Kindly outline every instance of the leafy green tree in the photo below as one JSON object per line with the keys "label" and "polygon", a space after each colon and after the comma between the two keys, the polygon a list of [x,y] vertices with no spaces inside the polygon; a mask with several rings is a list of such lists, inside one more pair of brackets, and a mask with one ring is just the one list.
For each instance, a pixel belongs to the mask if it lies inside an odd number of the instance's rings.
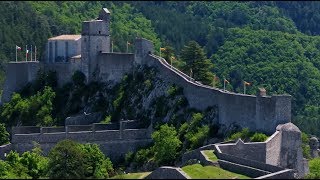
{"label": "leafy green tree", "polygon": [[181,55],[181,59],[186,62],[186,67],[185,65],[184,70],[188,75],[192,70],[192,76],[195,80],[200,81],[205,84],[211,84],[213,80],[214,76],[214,75],[211,71],[213,67],[213,66],[212,62],[208,59],[207,59],[203,49],[200,47],[198,43],[194,41],[190,41],[182,50]]}
{"label": "leafy green tree", "polygon": [[9,134],[6,129],[5,126],[5,124],[1,123],[0,124],[0,144],[3,145],[9,143]]}
{"label": "leafy green tree", "polygon": [[11,100],[2,107],[1,117],[4,119],[4,122],[10,125],[14,125],[18,124],[29,125],[50,126],[54,123],[52,118],[51,113],[53,109],[53,100],[55,96],[55,91],[54,93],[51,87],[46,86],[42,92],[38,92],[37,94],[27,98],[21,98],[20,94],[14,93]]}
{"label": "leafy green tree", "polygon": [[15,151],[10,151],[10,153],[6,155],[6,160],[11,167],[12,169],[12,175],[13,175],[20,178],[24,178],[31,177],[28,174],[28,168],[24,166],[23,165],[20,161],[21,159],[20,154]]}
{"label": "leafy green tree", "polygon": [[177,133],[174,127],[171,127],[166,124],[161,126],[160,125],[160,129],[152,134],[152,139],[154,140],[154,144],[153,148],[155,151],[155,160],[160,164],[168,164],[172,163],[175,158],[177,154],[177,151],[181,144],[181,141],[177,138]]}
{"label": "leafy green tree", "polygon": [[20,161],[22,165],[28,169],[27,174],[33,178],[33,179],[37,179],[45,177],[47,175],[48,165],[48,158],[41,155],[37,149],[33,149],[31,152],[29,151],[24,152],[21,157]]}
{"label": "leafy green tree", "polygon": [[66,139],[68,140],[65,140],[61,141],[54,146],[49,153],[49,162],[48,166],[49,170],[49,177],[52,178],[68,179],[73,178],[83,178],[85,177],[86,169],[85,154],[80,145],[76,142]]}
{"label": "leafy green tree", "polygon": [[99,179],[103,178],[107,178],[113,175],[114,171],[112,163],[108,157],[107,159],[103,153],[102,153],[97,144],[83,144],[85,145],[81,145],[84,152],[85,162],[86,166],[85,175],[86,177],[95,178],[99,178]]}

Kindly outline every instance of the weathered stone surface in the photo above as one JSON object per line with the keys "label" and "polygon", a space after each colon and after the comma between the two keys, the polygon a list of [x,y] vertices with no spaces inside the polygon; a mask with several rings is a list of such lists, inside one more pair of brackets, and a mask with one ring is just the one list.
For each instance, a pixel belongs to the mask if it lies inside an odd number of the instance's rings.
{"label": "weathered stone surface", "polygon": [[191,179],[191,177],[186,174],[181,168],[172,167],[166,166],[164,166],[157,169],[150,174],[144,179]]}
{"label": "weathered stone surface", "polygon": [[318,150],[319,146],[319,142],[317,138],[315,137],[311,137],[310,140],[309,144],[310,148],[310,152],[311,150],[310,154],[312,158],[320,157],[319,156]]}

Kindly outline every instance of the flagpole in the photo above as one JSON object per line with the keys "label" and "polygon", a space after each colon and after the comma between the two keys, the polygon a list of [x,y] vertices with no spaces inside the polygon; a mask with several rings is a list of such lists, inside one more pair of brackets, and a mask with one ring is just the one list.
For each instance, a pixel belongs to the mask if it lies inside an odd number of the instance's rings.
{"label": "flagpole", "polygon": [[26,62],[27,60],[27,44],[26,46]]}
{"label": "flagpole", "polygon": [[246,94],[246,85],[244,81],[244,94]]}
{"label": "flagpole", "polygon": [[112,54],[113,52],[113,40],[112,42]]}
{"label": "flagpole", "polygon": [[16,63],[17,61],[17,44],[15,50],[16,48]]}
{"label": "flagpole", "polygon": [[35,62],[36,60],[36,45],[35,47]]}
{"label": "flagpole", "polygon": [[160,50],[160,58],[161,56],[161,46],[159,50]]}
{"label": "flagpole", "polygon": [[128,40],[127,42],[127,54],[128,52]]}
{"label": "flagpole", "polygon": [[32,44],[31,46],[31,57],[30,58],[32,62]]}
{"label": "flagpole", "polygon": [[224,92],[225,90],[225,84],[226,82],[224,78],[224,80]]}

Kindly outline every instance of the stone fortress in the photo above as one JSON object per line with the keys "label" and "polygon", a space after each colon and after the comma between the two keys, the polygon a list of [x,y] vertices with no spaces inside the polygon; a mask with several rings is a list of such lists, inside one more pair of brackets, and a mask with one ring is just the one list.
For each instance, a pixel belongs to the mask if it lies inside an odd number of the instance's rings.
{"label": "stone fortress", "polygon": [[[265,91],[258,92],[257,95],[249,95],[223,91],[220,89],[201,84],[176,68],[171,66],[162,58],[154,54],[154,50],[153,43],[143,38],[136,38],[134,45],[135,48],[134,53],[126,53],[110,52],[110,13],[107,8],[102,8],[97,19],[83,22],[81,35],[63,35],[51,38],[48,41],[45,60],[40,62],[39,61],[27,62],[9,62],[7,65],[6,76],[1,103],[4,103],[10,100],[12,93],[17,91],[29,82],[33,81],[36,77],[38,70],[52,71],[56,71],[58,78],[58,84],[61,85],[71,80],[72,75],[75,71],[80,70],[85,74],[87,83],[93,81],[110,81],[119,82],[124,75],[133,72],[134,68],[140,65],[145,65],[157,68],[163,80],[169,83],[173,83],[179,86],[183,87],[183,91],[191,107],[204,111],[207,107],[214,106],[218,107],[218,123],[225,128],[235,124],[243,127],[247,127],[251,130],[264,132],[271,135],[279,124],[291,123],[291,95],[279,95],[267,96]],[[47,153],[51,147],[60,140],[68,138],[83,142],[94,142],[103,146],[102,151],[113,160],[117,157],[122,157],[128,152],[143,146],[151,142],[151,137],[152,125],[146,129],[141,129],[137,126],[123,128],[123,121],[117,125],[103,125],[99,124],[85,125],[78,125],[53,128],[41,127],[13,127],[11,144],[0,147],[0,156],[12,150],[16,150],[20,152],[31,150],[33,141],[38,142]],[[259,147],[263,149],[269,148],[265,146]],[[295,168],[284,165],[283,167]]]}

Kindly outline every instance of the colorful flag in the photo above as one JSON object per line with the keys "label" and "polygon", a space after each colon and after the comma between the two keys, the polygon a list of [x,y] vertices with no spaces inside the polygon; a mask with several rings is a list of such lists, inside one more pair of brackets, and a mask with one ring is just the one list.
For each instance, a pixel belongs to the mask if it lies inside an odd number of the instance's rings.
{"label": "colorful flag", "polygon": [[231,83],[226,79],[223,80],[227,83]]}
{"label": "colorful flag", "polygon": [[22,48],[16,45],[16,49],[18,50],[22,50],[20,49]]}
{"label": "colorful flag", "polygon": [[161,51],[166,50],[165,48],[160,48]]}
{"label": "colorful flag", "polygon": [[170,59],[175,60],[175,57],[173,56],[170,57],[172,58]]}
{"label": "colorful flag", "polygon": [[131,43],[127,41],[127,44],[130,45],[131,45]]}
{"label": "colorful flag", "polygon": [[248,82],[244,81],[244,84],[247,85],[252,85]]}

